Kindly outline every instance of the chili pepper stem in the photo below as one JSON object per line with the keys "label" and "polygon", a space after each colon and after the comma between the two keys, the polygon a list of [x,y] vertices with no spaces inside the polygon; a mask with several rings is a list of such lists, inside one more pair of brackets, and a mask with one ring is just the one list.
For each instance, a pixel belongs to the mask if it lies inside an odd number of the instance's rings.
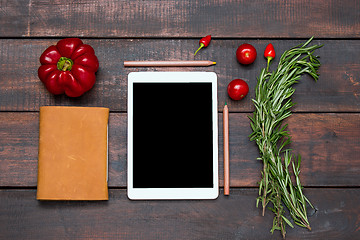
{"label": "chili pepper stem", "polygon": [[205,46],[203,43],[200,43],[200,46],[197,50],[194,55],[195,56],[199,50]]}
{"label": "chili pepper stem", "polygon": [[273,58],[271,57],[267,57],[267,61],[268,59],[267,64],[266,72],[268,72],[269,67],[270,63]]}

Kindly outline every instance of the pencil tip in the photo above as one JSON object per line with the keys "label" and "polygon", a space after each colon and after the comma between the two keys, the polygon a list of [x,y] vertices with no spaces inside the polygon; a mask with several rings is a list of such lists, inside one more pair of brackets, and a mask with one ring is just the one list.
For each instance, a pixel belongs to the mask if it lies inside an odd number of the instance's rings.
{"label": "pencil tip", "polygon": [[213,62],[213,65],[217,64],[215,63],[217,62]]}
{"label": "pencil tip", "polygon": [[226,107],[227,103],[225,100],[225,105]]}

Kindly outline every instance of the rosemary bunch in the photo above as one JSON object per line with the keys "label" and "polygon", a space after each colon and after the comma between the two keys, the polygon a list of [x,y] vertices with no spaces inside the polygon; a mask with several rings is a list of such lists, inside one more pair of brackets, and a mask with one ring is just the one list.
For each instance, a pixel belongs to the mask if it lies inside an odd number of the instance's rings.
{"label": "rosemary bunch", "polygon": [[[263,216],[268,202],[272,202],[272,210],[275,215],[273,222],[272,233],[276,230],[280,230],[284,239],[286,234],[285,225],[293,226],[291,222],[285,216],[284,204],[286,206],[295,224],[311,229],[307,216],[306,207],[306,202],[312,207],[308,199],[303,194],[299,176],[301,157],[294,157],[290,149],[285,148],[291,141],[291,137],[286,129],[287,125],[282,124],[283,120],[291,115],[290,108],[295,104],[291,101],[291,97],[296,90],[291,86],[299,81],[302,75],[306,73],[311,75],[315,81],[319,80],[317,71],[320,66],[320,62],[312,53],[323,45],[318,45],[308,46],[312,39],[311,37],[306,43],[296,46],[282,54],[277,69],[271,73],[264,68],[259,76],[257,85],[255,98],[253,102],[255,106],[255,110],[252,117],[249,117],[251,121],[252,134],[249,136],[251,140],[256,142],[259,148],[260,154],[259,160],[263,161],[262,179],[259,183],[259,196],[257,199],[257,207],[260,201],[263,208]],[[291,178],[293,173],[295,183]],[[290,173],[290,166],[292,169],[292,174]]]}

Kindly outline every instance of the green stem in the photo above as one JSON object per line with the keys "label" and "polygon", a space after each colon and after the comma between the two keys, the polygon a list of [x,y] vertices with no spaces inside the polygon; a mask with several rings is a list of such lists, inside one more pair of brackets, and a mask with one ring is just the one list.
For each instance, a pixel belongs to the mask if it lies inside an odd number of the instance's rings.
{"label": "green stem", "polygon": [[267,57],[267,66],[266,71],[267,73],[270,65],[271,60],[274,58],[271,57]]}
{"label": "green stem", "polygon": [[263,169],[264,175],[264,181],[265,183],[263,195],[263,200],[262,204],[263,208],[262,215],[263,216],[265,215],[266,203],[266,194],[268,190],[268,185],[267,172],[267,168],[265,160],[264,163]]}
{"label": "green stem", "polygon": [[200,43],[200,46],[197,50],[194,55],[195,56],[199,50],[205,46],[203,43]]}
{"label": "green stem", "polygon": [[73,61],[69,58],[63,57],[61,57],[58,62],[57,64],[57,68],[61,71],[69,71],[71,70],[73,65]]}
{"label": "green stem", "polygon": [[71,63],[68,61],[66,61],[63,66],[62,71],[67,71],[70,66],[71,68]]}

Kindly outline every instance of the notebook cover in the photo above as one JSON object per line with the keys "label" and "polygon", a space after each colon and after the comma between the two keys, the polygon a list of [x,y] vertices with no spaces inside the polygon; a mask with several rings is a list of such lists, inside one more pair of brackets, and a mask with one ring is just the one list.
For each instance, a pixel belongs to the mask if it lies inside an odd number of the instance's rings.
{"label": "notebook cover", "polygon": [[107,173],[107,130],[109,114],[109,108],[83,107],[68,107],[48,106],[40,108],[40,126],[39,141],[38,174],[37,199],[40,200],[108,200]]}

